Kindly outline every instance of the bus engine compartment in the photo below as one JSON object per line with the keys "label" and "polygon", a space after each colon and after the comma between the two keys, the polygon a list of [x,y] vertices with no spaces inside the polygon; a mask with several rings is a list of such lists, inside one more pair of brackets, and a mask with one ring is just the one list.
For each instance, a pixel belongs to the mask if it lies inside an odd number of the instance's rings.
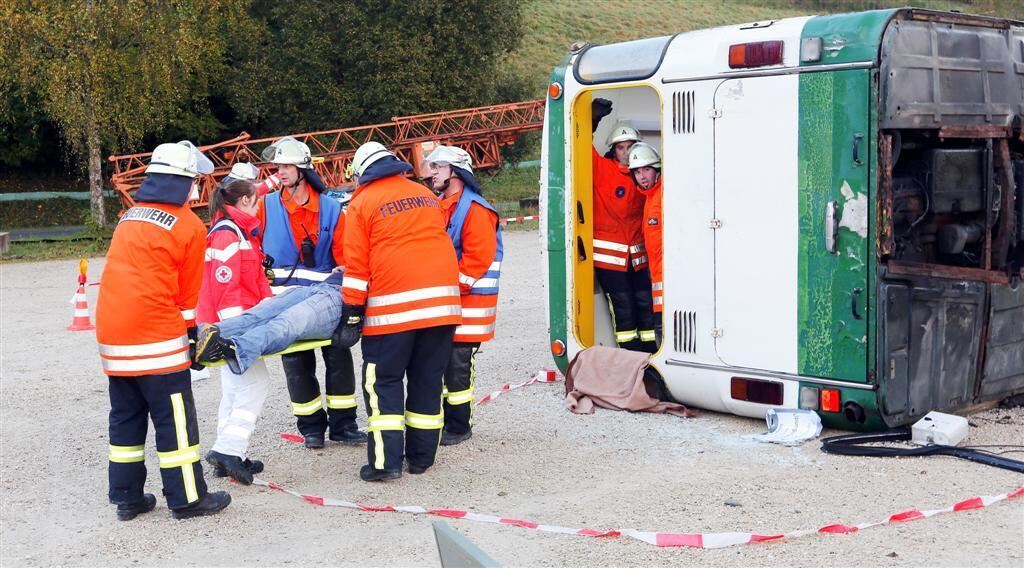
{"label": "bus engine compartment", "polygon": [[961,408],[1024,393],[1024,196],[1024,31],[1020,23],[908,10],[890,24],[882,44],[879,77],[879,173],[877,254],[880,262],[876,328],[876,364],[882,416],[891,425],[908,423],[930,410]]}

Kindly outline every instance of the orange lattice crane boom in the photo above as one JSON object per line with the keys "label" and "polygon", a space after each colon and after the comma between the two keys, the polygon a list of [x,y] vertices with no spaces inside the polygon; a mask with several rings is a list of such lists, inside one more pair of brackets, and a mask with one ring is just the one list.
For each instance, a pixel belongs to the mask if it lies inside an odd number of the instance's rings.
{"label": "orange lattice crane boom", "polygon": [[[375,140],[387,146],[402,158],[418,168],[422,159],[435,143],[455,145],[463,148],[472,155],[476,169],[486,171],[502,165],[500,148],[513,143],[524,133],[542,130],[545,103],[543,99],[403,117],[394,117],[391,122],[373,125],[292,135],[308,145],[315,159],[315,168],[329,187],[342,187],[351,182],[345,178],[345,172],[356,148],[368,141]],[[205,209],[210,193],[236,162],[249,162],[259,168],[261,179],[273,173],[273,165],[263,161],[260,151],[280,137],[253,139],[244,131],[237,137],[217,143],[199,147],[215,165],[214,174],[203,178],[199,200],[192,202],[193,209]],[[113,167],[111,182],[126,209],[134,204],[133,196],[145,175],[150,153],[110,156]]]}

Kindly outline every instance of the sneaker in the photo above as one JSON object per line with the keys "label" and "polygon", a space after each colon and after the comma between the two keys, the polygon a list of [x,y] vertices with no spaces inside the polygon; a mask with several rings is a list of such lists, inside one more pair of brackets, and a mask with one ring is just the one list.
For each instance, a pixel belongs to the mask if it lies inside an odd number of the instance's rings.
{"label": "sneaker", "polygon": [[[259,460],[251,460],[247,458],[243,461],[243,465],[254,475],[264,471],[264,463]],[[219,466],[214,466],[212,475],[219,478],[228,477],[228,474],[224,468],[218,465]]]}
{"label": "sneaker", "polygon": [[184,519],[215,514],[227,507],[231,501],[230,495],[226,492],[222,491],[205,493],[199,500],[184,508],[180,509],[172,510],[172,514],[175,519]]}
{"label": "sneaker", "polygon": [[222,468],[227,475],[244,485],[250,485],[253,480],[253,473],[246,467],[242,458],[236,456],[225,454],[211,450],[205,455],[207,462],[217,468]]}
{"label": "sneaker", "polygon": [[369,465],[366,465],[361,467],[359,474],[361,479],[368,482],[375,481],[385,481],[399,479],[402,475],[401,470],[378,470]]}
{"label": "sneaker", "polygon": [[202,324],[199,329],[198,338],[196,342],[194,361],[203,364],[209,364],[219,361],[224,358],[223,346],[217,326],[208,324]]}
{"label": "sneaker", "polygon": [[339,432],[332,431],[329,436],[329,440],[350,445],[359,445],[367,443],[367,436],[365,432],[353,427],[354,428],[345,429]]}
{"label": "sneaker", "polygon": [[471,428],[464,433],[456,434],[443,429],[441,438],[440,445],[445,446],[450,446],[459,444],[471,438],[472,436],[472,430]]}
{"label": "sneaker", "polygon": [[156,497],[152,494],[146,493],[140,501],[134,503],[117,505],[117,518],[121,521],[126,521],[134,519],[140,514],[146,513],[151,511],[155,508],[156,502]]}
{"label": "sneaker", "polygon": [[322,449],[325,445],[323,433],[318,435],[308,435],[304,436],[304,444],[306,448],[311,449]]}

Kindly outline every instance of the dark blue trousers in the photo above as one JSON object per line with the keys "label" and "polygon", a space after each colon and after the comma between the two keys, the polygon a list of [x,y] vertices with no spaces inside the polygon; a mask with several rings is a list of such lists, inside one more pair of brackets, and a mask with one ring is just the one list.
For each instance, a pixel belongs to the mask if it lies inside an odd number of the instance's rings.
{"label": "dark blue trousers", "polygon": [[200,499],[207,491],[200,459],[199,435],[189,369],[161,375],[148,375],[129,377],[109,376],[110,413],[109,418],[109,500],[115,504],[126,504],[141,501],[147,473],[144,454],[148,423],[151,418],[154,428],[164,494],[170,509],[181,509]]}

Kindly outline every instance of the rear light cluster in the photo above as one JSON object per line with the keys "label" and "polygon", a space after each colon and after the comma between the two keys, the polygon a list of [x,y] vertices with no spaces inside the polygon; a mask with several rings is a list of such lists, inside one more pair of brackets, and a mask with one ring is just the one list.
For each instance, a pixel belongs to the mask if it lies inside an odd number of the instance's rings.
{"label": "rear light cluster", "polygon": [[776,406],[781,406],[784,400],[783,393],[783,385],[777,382],[739,377],[732,377],[730,386],[731,396],[734,400],[739,400]]}
{"label": "rear light cluster", "polygon": [[819,410],[823,412],[838,413],[842,411],[843,407],[840,390],[832,389],[802,386],[800,390],[799,405],[800,409]]}
{"label": "rear light cluster", "polygon": [[731,45],[729,49],[729,68],[740,69],[783,64],[783,41],[766,41]]}

